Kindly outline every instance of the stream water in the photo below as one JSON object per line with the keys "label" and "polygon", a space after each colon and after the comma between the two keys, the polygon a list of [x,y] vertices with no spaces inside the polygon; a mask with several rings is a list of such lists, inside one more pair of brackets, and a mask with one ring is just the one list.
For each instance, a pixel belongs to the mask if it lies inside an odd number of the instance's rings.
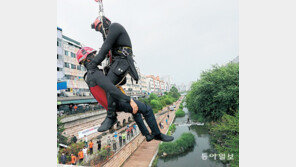
{"label": "stream water", "polygon": [[208,130],[203,126],[198,125],[186,126],[182,126],[182,124],[186,124],[187,123],[188,115],[189,114],[187,108],[184,107],[183,110],[184,110],[186,114],[185,116],[180,118],[176,118],[174,123],[178,124],[181,126],[176,126],[176,130],[172,136],[174,136],[175,140],[179,138],[183,132],[190,132],[194,134],[196,143],[193,149],[187,152],[177,156],[171,157],[159,158],[158,161],[157,166],[160,167],[224,167],[224,165],[220,162],[217,160],[212,159],[214,158],[208,158],[205,160],[203,160],[202,155],[206,155],[209,156],[208,150],[212,149],[211,148],[210,143],[210,135],[208,134]]}

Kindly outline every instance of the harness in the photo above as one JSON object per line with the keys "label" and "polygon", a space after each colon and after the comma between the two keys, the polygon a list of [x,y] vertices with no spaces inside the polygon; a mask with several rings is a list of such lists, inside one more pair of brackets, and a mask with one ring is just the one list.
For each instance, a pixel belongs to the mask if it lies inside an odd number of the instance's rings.
{"label": "harness", "polygon": [[134,62],[132,48],[128,46],[119,46],[121,47],[117,47],[113,49],[112,48],[113,58],[114,60],[119,59],[126,59],[129,65],[129,70],[125,72],[124,76],[120,82],[116,85],[120,85],[124,80],[125,79],[127,74],[130,74],[131,77],[131,81],[133,85],[133,80],[136,80],[136,83],[138,83],[139,77],[137,73],[137,71],[134,65]]}
{"label": "harness", "polygon": [[121,47],[117,47],[113,49],[112,48],[113,57],[116,58],[125,58],[130,55],[131,56],[133,55],[132,48],[127,46],[119,46]]}

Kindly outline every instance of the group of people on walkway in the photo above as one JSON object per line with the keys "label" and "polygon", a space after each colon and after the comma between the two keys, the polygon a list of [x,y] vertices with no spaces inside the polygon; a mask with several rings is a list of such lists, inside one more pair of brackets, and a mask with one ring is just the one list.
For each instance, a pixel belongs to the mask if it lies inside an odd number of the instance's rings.
{"label": "group of people on walkway", "polygon": [[[168,121],[169,119],[169,115],[168,113],[165,119],[166,125],[169,125]],[[159,124],[158,124],[161,129],[165,128],[164,127],[164,125],[162,121],[160,121]]]}
{"label": "group of people on walkway", "polygon": [[111,138],[109,135],[107,141],[107,145],[108,145],[113,147],[113,151],[115,152],[129,141],[137,134],[137,127],[135,124],[131,126],[127,125],[127,126],[123,132],[118,134],[117,132],[114,132],[114,136],[113,134],[112,139]]}
{"label": "group of people on walkway", "polygon": [[[92,155],[93,153],[93,148],[94,144],[92,140],[89,141],[91,142],[87,142],[86,140],[86,144],[83,148],[82,150],[81,148],[76,156],[74,153],[71,153],[71,159],[70,163],[73,165],[76,165],[77,163],[81,164],[83,161],[87,161],[88,157],[88,155]],[[60,158],[59,162],[62,164],[66,164],[67,162],[67,158],[65,153],[63,152]],[[76,143],[77,141],[76,135],[75,137],[74,134],[71,140],[71,142],[72,142]]]}
{"label": "group of people on walkway", "polygon": [[[136,124],[129,126],[128,124],[122,133],[114,132],[113,136],[108,136],[106,142],[107,146],[112,147],[114,152],[118,151],[118,149],[122,147],[132,139],[138,133],[137,128]],[[88,141],[86,134],[84,137],[84,141],[83,141],[85,145],[83,149],[79,150],[78,154],[76,155],[73,153],[71,153],[71,162],[69,162],[73,165],[80,164],[84,161],[85,162],[87,162],[89,158],[89,155],[92,155],[94,151],[94,145],[93,140]],[[67,162],[66,154],[62,152],[62,154],[59,161],[61,164],[66,164]],[[102,140],[98,139],[96,143],[97,143],[97,152],[99,152],[104,146],[102,148]],[[71,139],[71,143],[75,143],[77,142],[77,138],[73,135]]]}

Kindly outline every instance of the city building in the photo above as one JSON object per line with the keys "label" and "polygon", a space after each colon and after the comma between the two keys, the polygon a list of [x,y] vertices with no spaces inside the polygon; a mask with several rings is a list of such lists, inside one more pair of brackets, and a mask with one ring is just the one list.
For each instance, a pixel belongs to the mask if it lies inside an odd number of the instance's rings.
{"label": "city building", "polygon": [[163,95],[165,93],[163,92],[168,92],[170,89],[170,84],[165,81],[161,79],[160,78],[159,76],[155,77],[154,75],[148,75],[146,76],[147,80],[148,92],[150,93],[154,93],[159,95]]}
{"label": "city building", "polygon": [[58,93],[57,91],[58,96],[90,96],[90,93],[87,85],[83,79],[83,75],[85,74],[86,70],[83,66],[79,65],[77,61],[76,56],[77,51],[82,47],[81,43],[67,36],[63,35],[63,32],[61,28],[57,27],[57,75]]}
{"label": "city building", "polygon": [[179,85],[178,84],[177,88],[179,92],[185,92],[186,91],[186,87],[188,87],[183,83]]}
{"label": "city building", "polygon": [[89,97],[89,90],[87,85],[83,79],[83,75],[85,74],[86,70],[83,66],[79,65],[77,61],[76,56],[77,51],[81,48],[81,43],[64,35],[63,34],[63,39],[64,59],[64,80],[67,81],[67,88],[66,93],[70,96],[80,95],[80,96],[84,95],[84,96],[88,95]]}
{"label": "city building", "polygon": [[166,91],[170,91],[170,90],[172,86],[172,79],[170,75],[165,75],[167,76],[162,76],[161,79],[162,80],[165,82]]}
{"label": "city building", "polygon": [[141,95],[144,96],[148,95],[149,91],[148,90],[148,81],[145,75],[141,73],[139,73],[140,77],[139,83],[141,92]]}
{"label": "city building", "polygon": [[62,35],[62,29],[58,27],[57,28],[57,81],[61,81],[64,76],[63,67],[64,69],[64,63],[63,54],[64,52],[62,42],[63,42]]}
{"label": "city building", "polygon": [[136,85],[136,81],[133,81],[133,83],[130,75],[127,75],[126,77],[127,81],[125,85],[122,86],[127,95],[138,98],[139,97],[143,97],[147,95],[148,94],[147,79],[145,75],[141,74],[139,69],[137,67],[137,71],[139,76],[139,80],[137,84]]}

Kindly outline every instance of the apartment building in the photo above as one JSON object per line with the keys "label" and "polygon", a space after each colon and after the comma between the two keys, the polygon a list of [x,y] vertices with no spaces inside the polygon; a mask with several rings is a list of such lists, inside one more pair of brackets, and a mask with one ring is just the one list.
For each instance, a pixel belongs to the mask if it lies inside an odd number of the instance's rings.
{"label": "apartment building", "polygon": [[67,89],[66,91],[67,95],[71,96],[82,95],[89,95],[89,90],[87,85],[83,79],[83,75],[85,74],[86,70],[83,66],[79,65],[77,61],[76,56],[77,51],[81,48],[81,43],[71,38],[64,35],[63,34],[63,39],[64,59],[64,80],[67,81]]}
{"label": "apartment building", "polygon": [[63,32],[61,28],[57,27],[57,80],[58,84],[63,83],[64,85],[62,89],[58,90],[58,92],[57,92],[59,96],[89,96],[90,94],[89,90],[87,85],[83,79],[83,75],[85,74],[86,70],[84,67],[79,65],[77,61],[76,56],[77,51],[81,48],[81,43],[67,36],[63,35]]}
{"label": "apartment building", "polygon": [[160,95],[165,94],[163,93],[169,91],[169,88],[170,90],[168,83],[163,80],[161,80],[159,76],[155,77],[154,75],[148,75],[146,76],[148,85],[147,84],[149,94],[150,93],[154,93]]}
{"label": "apartment building", "polygon": [[57,81],[61,81],[64,76],[63,70],[64,66],[64,62],[63,55],[64,52],[62,44],[63,39],[62,38],[62,29],[58,27],[57,28]]}

